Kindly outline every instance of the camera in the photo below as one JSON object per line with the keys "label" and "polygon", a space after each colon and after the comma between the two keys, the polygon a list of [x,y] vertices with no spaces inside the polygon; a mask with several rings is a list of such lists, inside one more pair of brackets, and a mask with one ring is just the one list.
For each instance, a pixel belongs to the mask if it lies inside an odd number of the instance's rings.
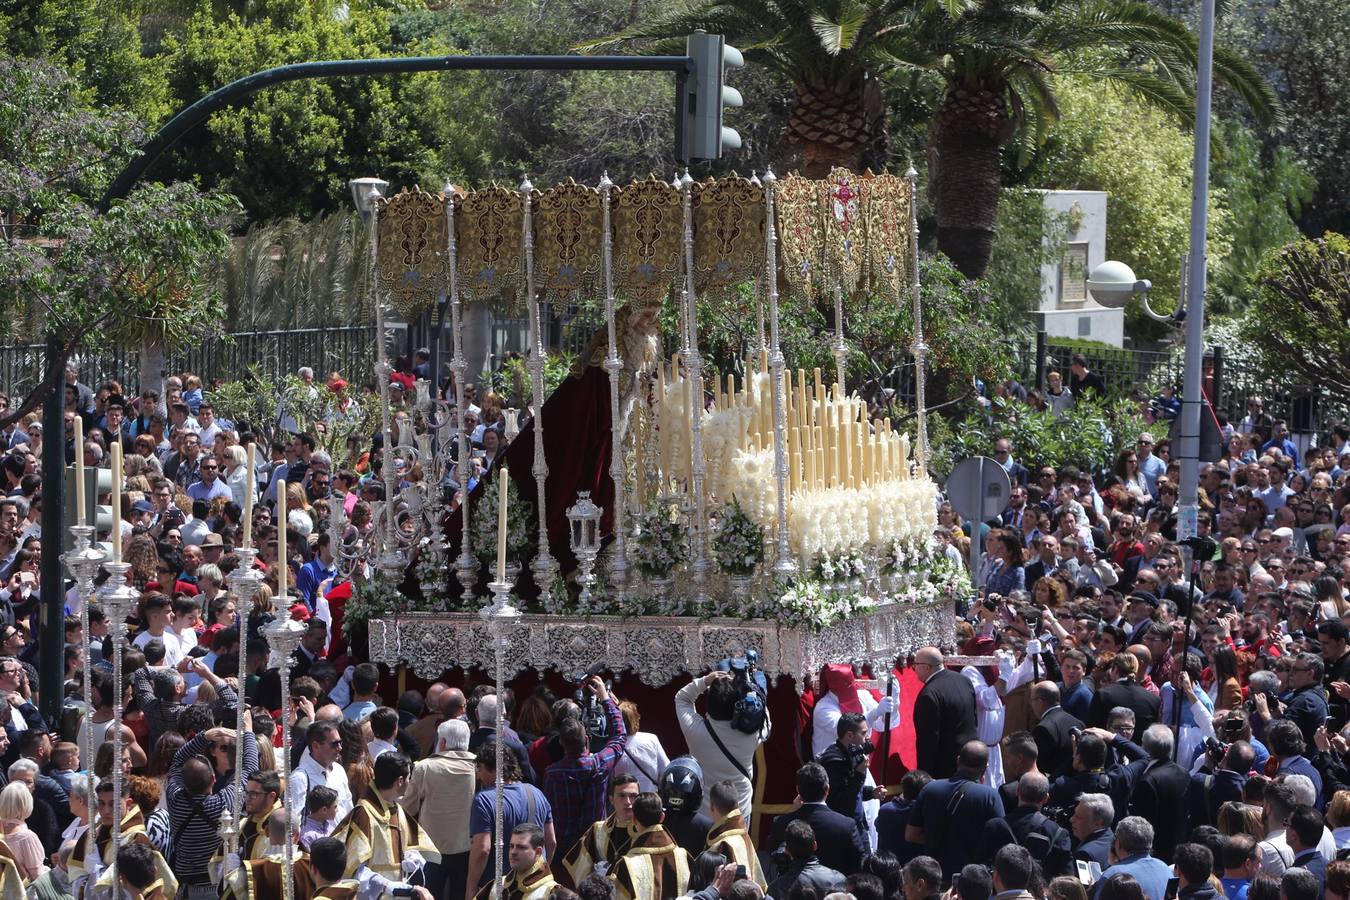
{"label": "camera", "polygon": [[[604,706],[593,693],[585,689],[585,679],[599,674],[604,668],[603,664],[596,664],[587,670],[574,694],[574,699],[581,708],[581,720],[584,728],[593,744],[598,741],[602,742],[608,736],[608,718]],[[607,689],[612,689],[612,683],[606,680],[605,685]]]}
{"label": "camera", "polygon": [[1083,729],[1075,726],[1070,728],[1070,733],[1075,742],[1081,739],[1084,733]]}
{"label": "camera", "polygon": [[1222,758],[1228,751],[1229,745],[1219,741],[1213,737],[1206,737],[1204,743],[1207,754],[1213,755],[1218,758]]}
{"label": "camera", "polygon": [[730,724],[735,729],[747,734],[758,734],[762,729],[766,720],[767,683],[763,674],[757,670],[758,652],[750,648],[742,656],[727,658],[720,667],[731,674],[734,687],[738,696]]}

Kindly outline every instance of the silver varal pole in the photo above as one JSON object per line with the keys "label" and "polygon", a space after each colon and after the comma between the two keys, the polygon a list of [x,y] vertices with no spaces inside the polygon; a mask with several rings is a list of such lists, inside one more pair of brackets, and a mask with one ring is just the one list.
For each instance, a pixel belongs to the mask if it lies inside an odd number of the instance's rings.
{"label": "silver varal pole", "polygon": [[783,378],[785,361],[780,345],[778,292],[777,285],[777,244],[774,199],[775,174],[769,168],[762,179],[765,203],[766,277],[768,291],[770,358],[774,414],[775,474],[777,497],[777,557],[772,568],[775,575],[786,578],[796,572],[796,565],[791,556],[787,524],[788,516],[788,462],[786,428],[786,415]]}
{"label": "silver varal pole", "polygon": [[531,334],[531,351],[528,366],[531,375],[533,392],[534,440],[532,473],[536,479],[538,526],[538,551],[531,565],[536,585],[541,593],[548,592],[558,573],[559,565],[551,553],[547,526],[546,483],[549,470],[545,457],[543,415],[545,396],[544,366],[545,361],[540,304],[536,292],[534,265],[534,242],[532,220],[533,186],[526,177],[519,187],[522,198],[523,216],[522,221],[527,303]]}
{"label": "silver varal pole", "polygon": [[[253,564],[258,552],[252,545],[239,548],[235,551],[239,558],[239,564],[230,574],[228,581],[235,600],[241,635],[245,633],[254,602],[261,589],[265,577],[254,568]],[[243,779],[244,747],[243,739],[236,739],[235,782],[236,791],[234,805],[232,812],[236,826],[242,820],[244,785]],[[239,653],[238,689],[242,698],[248,671],[246,653]],[[242,736],[245,726],[245,703],[241,701],[237,710],[236,723],[237,738]],[[283,718],[287,709],[283,705]],[[245,640],[241,636],[241,646]]]}
{"label": "silver varal pole", "polygon": [[685,282],[682,299],[686,311],[685,354],[686,376],[690,379],[692,404],[688,412],[691,418],[691,489],[693,506],[689,524],[692,549],[691,571],[697,597],[701,601],[705,595],[709,569],[707,546],[707,522],[704,483],[706,468],[702,438],[702,422],[704,407],[704,391],[701,356],[698,343],[697,304],[694,273],[694,246],[692,200],[694,182],[687,169],[678,180],[683,202]]}
{"label": "silver varal pole", "polygon": [[478,563],[472,552],[468,498],[469,458],[469,437],[465,420],[467,360],[464,354],[462,330],[462,307],[457,278],[457,240],[455,230],[455,187],[448,181],[444,187],[445,211],[447,220],[450,303],[452,318],[453,354],[451,366],[455,381],[458,454],[457,465],[457,476],[462,498],[460,508],[462,532],[460,554],[456,561],[457,576],[462,586],[465,598],[472,597],[477,583]]}
{"label": "silver varal pole", "polygon": [[380,397],[382,435],[381,476],[385,489],[383,506],[384,518],[384,538],[383,557],[388,558],[397,551],[397,528],[395,520],[395,487],[397,483],[390,415],[389,382],[392,370],[387,357],[385,316],[379,289],[377,268],[379,201],[381,196],[377,187],[372,193],[369,220],[370,283],[376,323],[377,339],[375,367]]}
{"label": "silver varal pole", "polygon": [[911,348],[915,366],[915,402],[917,415],[916,458],[919,477],[925,477],[927,473],[929,451],[926,418],[925,379],[925,359],[928,348],[923,335],[920,269],[918,247],[919,229],[917,215],[917,170],[911,165],[904,174],[909,186],[910,252],[912,268],[912,290],[914,337]]}
{"label": "silver varal pole", "polygon": [[835,334],[833,344],[832,354],[835,360],[836,376],[836,381],[841,396],[847,396],[845,373],[848,351],[844,336],[842,289],[840,282],[836,279],[833,288],[833,298],[835,321]]}
{"label": "silver varal pole", "polygon": [[[613,282],[613,240],[611,218],[613,183],[605,172],[599,182],[602,201],[602,244],[608,348],[604,366],[608,374],[611,411],[611,451],[610,474],[614,490],[612,527],[615,541],[612,558],[609,569],[614,590],[621,595],[627,588],[629,565],[626,556],[626,539],[624,521],[626,507],[622,425],[619,395],[619,381],[623,366],[617,346],[615,300]],[[634,372],[635,384],[639,375]]]}
{"label": "silver varal pole", "polygon": [[503,898],[504,876],[504,798],[503,719],[505,712],[500,703],[504,688],[505,652],[509,644],[510,631],[519,621],[520,613],[510,602],[511,582],[495,580],[489,585],[495,602],[480,610],[480,617],[486,626],[493,644],[495,667],[494,675],[498,702],[498,715],[495,727],[494,758],[495,762],[494,835],[494,898]]}

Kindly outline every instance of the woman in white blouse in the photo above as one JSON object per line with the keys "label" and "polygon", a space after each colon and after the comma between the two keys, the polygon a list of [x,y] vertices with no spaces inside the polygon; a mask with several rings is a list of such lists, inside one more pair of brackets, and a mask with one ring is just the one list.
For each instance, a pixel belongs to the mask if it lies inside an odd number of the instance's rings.
{"label": "woman in white blouse", "polygon": [[640,792],[658,792],[660,777],[669,763],[667,754],[656,735],[640,731],[640,716],[636,704],[628,700],[621,700],[619,705],[628,737],[623,751],[614,769],[616,774],[628,774],[637,778]]}

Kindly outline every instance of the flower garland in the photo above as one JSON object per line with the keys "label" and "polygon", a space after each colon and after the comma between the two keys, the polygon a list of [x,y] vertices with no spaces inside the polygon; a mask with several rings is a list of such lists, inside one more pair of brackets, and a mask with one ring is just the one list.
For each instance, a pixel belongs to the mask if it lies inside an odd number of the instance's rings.
{"label": "flower garland", "polygon": [[721,571],[729,575],[750,576],[764,559],[764,529],[746,515],[735,496],[718,514],[713,547],[713,554]]}

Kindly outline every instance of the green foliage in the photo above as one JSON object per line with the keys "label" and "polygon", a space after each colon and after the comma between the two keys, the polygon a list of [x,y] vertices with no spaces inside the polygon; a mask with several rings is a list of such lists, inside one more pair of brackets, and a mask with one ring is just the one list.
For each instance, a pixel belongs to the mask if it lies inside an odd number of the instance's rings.
{"label": "green foliage", "polygon": [[1262,265],[1272,252],[1300,237],[1295,219],[1312,196],[1317,184],[1289,147],[1277,147],[1264,154],[1254,131],[1231,119],[1222,123],[1216,138],[1220,152],[1214,156],[1211,179],[1213,187],[1220,192],[1230,216],[1231,250],[1209,273],[1206,312],[1213,315],[1242,310],[1254,298]]}
{"label": "green foliage", "polygon": [[[181,142],[165,169],[234,191],[255,219],[303,216],[349,204],[348,179],[376,172],[396,185],[422,184],[438,188],[446,176],[462,182],[483,177],[486,152],[475,136],[486,111],[474,101],[474,76],[424,74],[413,76],[308,80],[268,89],[239,107],[220,112]],[[182,34],[169,37],[165,44],[172,60],[168,75],[175,102],[184,106],[222,85],[261,69],[301,61],[444,53],[445,46],[418,42],[394,45],[387,6],[374,0],[299,2],[295,0],[262,0],[250,4],[247,21],[232,14],[221,18],[204,5],[187,20]]]}
{"label": "green foliage", "polygon": [[1042,298],[1042,267],[1062,259],[1065,240],[1069,232],[1068,217],[1047,209],[1040,192],[1019,187],[1004,188],[999,208],[997,231],[990,265],[984,276],[988,289],[989,302],[985,307],[985,315],[1006,335],[1026,334],[1033,326],[1033,314],[1039,309]]}
{"label": "green foliage", "polygon": [[[1188,246],[1190,221],[1192,137],[1160,111],[1140,104],[1118,87],[1072,78],[1060,78],[1061,119],[1028,178],[1039,186],[1060,189],[1102,190],[1108,192],[1107,241],[1109,256],[1128,263],[1141,278],[1149,278],[1154,286],[1150,299],[1155,311],[1171,310],[1179,294],[1182,259]],[[1208,254],[1212,262],[1225,258],[1232,244],[1232,217],[1224,205],[1224,191],[1217,189],[1211,192]],[[1127,332],[1154,336],[1159,330],[1132,304],[1127,310]]]}
{"label": "green foliage", "polygon": [[[137,130],[126,116],[87,106],[72,75],[48,63],[0,58],[0,80],[11,86],[0,109],[0,309],[9,314],[0,319],[0,336],[9,337],[23,310],[32,310],[41,330],[56,337],[66,358],[80,349],[156,340],[170,351],[211,335],[219,330],[220,306],[211,289],[211,267],[228,246],[225,230],[235,206],[231,197],[200,193],[189,185],[142,185],[102,214],[89,201],[133,144]],[[61,372],[48,371],[43,384],[9,414],[8,421],[32,409]]]}
{"label": "green foliage", "polygon": [[[506,407],[522,409],[533,403],[533,383],[527,365],[527,358],[516,355],[506,359],[503,365],[492,374],[492,390],[504,396]],[[545,357],[545,363],[543,372],[546,399],[569,374],[575,357],[565,352],[548,352]]]}
{"label": "green foliage", "polygon": [[1350,399],[1350,270],[1350,238],[1329,232],[1321,239],[1294,242],[1273,256],[1261,274],[1259,296],[1244,320],[1244,335],[1259,347],[1276,370],[1284,373],[1291,383],[1320,384],[1333,400],[1344,403]]}
{"label": "green foliage", "polygon": [[368,258],[368,230],[359,226],[358,217],[353,212],[338,212],[306,222],[287,220],[257,224],[232,244],[220,268],[219,282],[227,330],[232,332],[282,330],[371,320],[373,312],[364,279],[365,262]]}
{"label": "green foliage", "polygon": [[1149,428],[1135,404],[1127,400],[1101,402],[1081,399],[1060,416],[1050,411],[1039,412],[1018,401],[995,397],[983,415],[963,421],[958,429],[936,428],[929,434],[934,446],[933,471],[940,476],[945,475],[953,464],[973,455],[991,455],[995,440],[1005,437],[1011,441],[1017,461],[1029,467],[1076,465],[1085,470],[1100,472],[1109,469],[1120,451],[1134,446],[1138,435]]}
{"label": "green foliage", "polygon": [[330,455],[336,468],[352,468],[357,461],[348,454],[347,443],[349,438],[359,438],[358,447],[363,449],[369,435],[379,430],[379,396],[363,395],[351,386],[334,391],[326,386],[310,386],[295,375],[274,376],[253,365],[243,377],[222,383],[210,389],[210,397],[219,415],[237,423],[250,423],[260,445],[265,446],[288,437],[279,426],[282,409],[295,420],[300,431],[315,436],[318,447]]}

